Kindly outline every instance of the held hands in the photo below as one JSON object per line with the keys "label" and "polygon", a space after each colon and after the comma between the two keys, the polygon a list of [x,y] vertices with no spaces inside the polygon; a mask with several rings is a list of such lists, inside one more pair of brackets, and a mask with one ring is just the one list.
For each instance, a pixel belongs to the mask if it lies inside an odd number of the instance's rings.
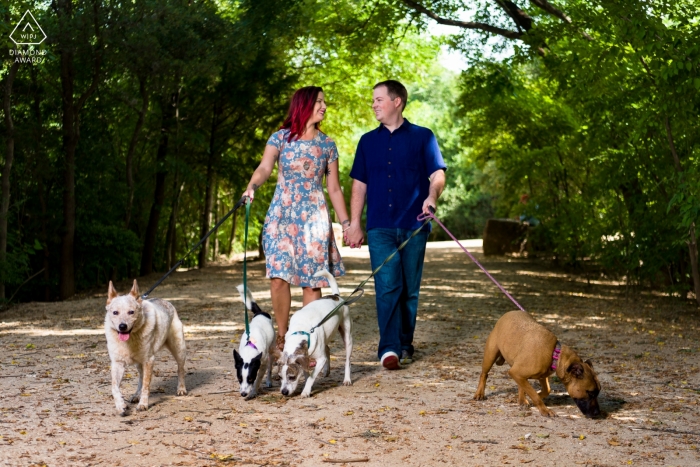
{"label": "held hands", "polygon": [[344,232],[344,242],[352,248],[360,248],[362,244],[364,239],[364,235],[361,227],[359,222],[353,222]]}

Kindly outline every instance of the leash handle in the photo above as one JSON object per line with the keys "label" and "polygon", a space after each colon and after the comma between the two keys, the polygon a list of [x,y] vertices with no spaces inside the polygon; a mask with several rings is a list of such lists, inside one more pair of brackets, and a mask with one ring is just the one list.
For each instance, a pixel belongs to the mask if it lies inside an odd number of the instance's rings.
{"label": "leash handle", "polygon": [[213,233],[243,204],[248,197],[242,197],[226,215],[195,245],[163,276],[150,288],[140,297],[145,300],[168,276],[180,266],[188,256],[198,248]]}
{"label": "leash handle", "polygon": [[431,220],[435,220],[440,226],[462,249],[469,257],[488,277],[521,311],[526,311],[501,285],[474,257],[455,237],[442,223],[435,215],[433,209],[429,209],[432,213],[428,215],[424,214],[419,215],[417,219],[422,220],[426,219]]}

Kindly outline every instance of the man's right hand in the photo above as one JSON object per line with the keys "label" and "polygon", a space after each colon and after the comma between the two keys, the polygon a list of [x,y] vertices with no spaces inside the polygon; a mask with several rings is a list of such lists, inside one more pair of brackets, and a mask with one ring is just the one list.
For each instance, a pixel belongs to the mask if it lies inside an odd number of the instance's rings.
{"label": "man's right hand", "polygon": [[349,228],[344,233],[344,238],[346,243],[352,248],[360,248],[364,240],[364,234],[362,229],[359,223],[351,223]]}

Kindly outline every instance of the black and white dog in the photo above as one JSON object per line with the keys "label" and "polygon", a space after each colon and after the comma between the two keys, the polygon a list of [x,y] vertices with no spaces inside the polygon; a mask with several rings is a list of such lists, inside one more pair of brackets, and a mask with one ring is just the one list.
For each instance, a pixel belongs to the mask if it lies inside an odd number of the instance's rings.
{"label": "black and white dog", "polygon": [[[306,376],[305,386],[301,393],[302,397],[309,397],[315,380],[319,373],[323,372],[324,376],[328,376],[330,369],[330,352],[328,344],[333,333],[338,330],[344,342],[346,354],[345,371],[343,385],[352,385],[350,360],[353,347],[352,332],[352,323],[348,306],[344,305],[338,310],[321,326],[311,333],[311,328],[316,325],[332,310],[340,303],[339,290],[335,279],[326,269],[315,273],[315,277],[323,276],[328,280],[334,295],[321,298],[308,304],[293,315],[290,321],[289,329],[285,336],[285,343],[283,353],[278,363],[280,367],[279,373],[282,380],[281,393],[286,396],[293,395],[301,378],[302,374]],[[317,363],[309,377],[309,359],[315,359]]]}
{"label": "black and white dog", "polygon": [[244,288],[242,284],[237,287],[247,309],[254,314],[249,324],[250,336],[244,332],[240,340],[239,351],[233,351],[237,376],[240,386],[240,394],[248,400],[256,397],[264,374],[266,373],[266,387],[271,387],[271,371],[273,359],[273,354],[277,353],[275,343],[275,333],[270,315],[262,311],[254,300],[249,289],[247,298],[244,294]]}

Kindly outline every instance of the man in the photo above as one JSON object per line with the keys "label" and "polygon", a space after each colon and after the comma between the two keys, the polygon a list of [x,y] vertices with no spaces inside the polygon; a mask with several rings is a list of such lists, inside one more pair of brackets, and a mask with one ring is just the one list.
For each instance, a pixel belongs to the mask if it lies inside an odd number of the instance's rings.
{"label": "man", "polygon": [[[431,206],[434,210],[445,183],[445,165],[435,137],[431,130],[410,123],[402,114],[407,102],[407,90],[399,81],[389,80],[376,84],[373,91],[373,110],[380,124],[378,128],[363,135],[359,143],[350,177],[354,178],[351,199],[351,223],[346,232],[347,243],[353,248],[360,247],[364,239],[361,223],[362,212],[367,199],[367,234],[372,270],[376,269],[387,257],[422,224],[416,218],[422,212],[427,214]],[[416,321],[420,285],[426,244],[431,225],[427,224],[405,247],[374,276],[377,313],[380,336],[378,355],[384,367],[392,371],[412,362],[414,348],[412,344]]]}

